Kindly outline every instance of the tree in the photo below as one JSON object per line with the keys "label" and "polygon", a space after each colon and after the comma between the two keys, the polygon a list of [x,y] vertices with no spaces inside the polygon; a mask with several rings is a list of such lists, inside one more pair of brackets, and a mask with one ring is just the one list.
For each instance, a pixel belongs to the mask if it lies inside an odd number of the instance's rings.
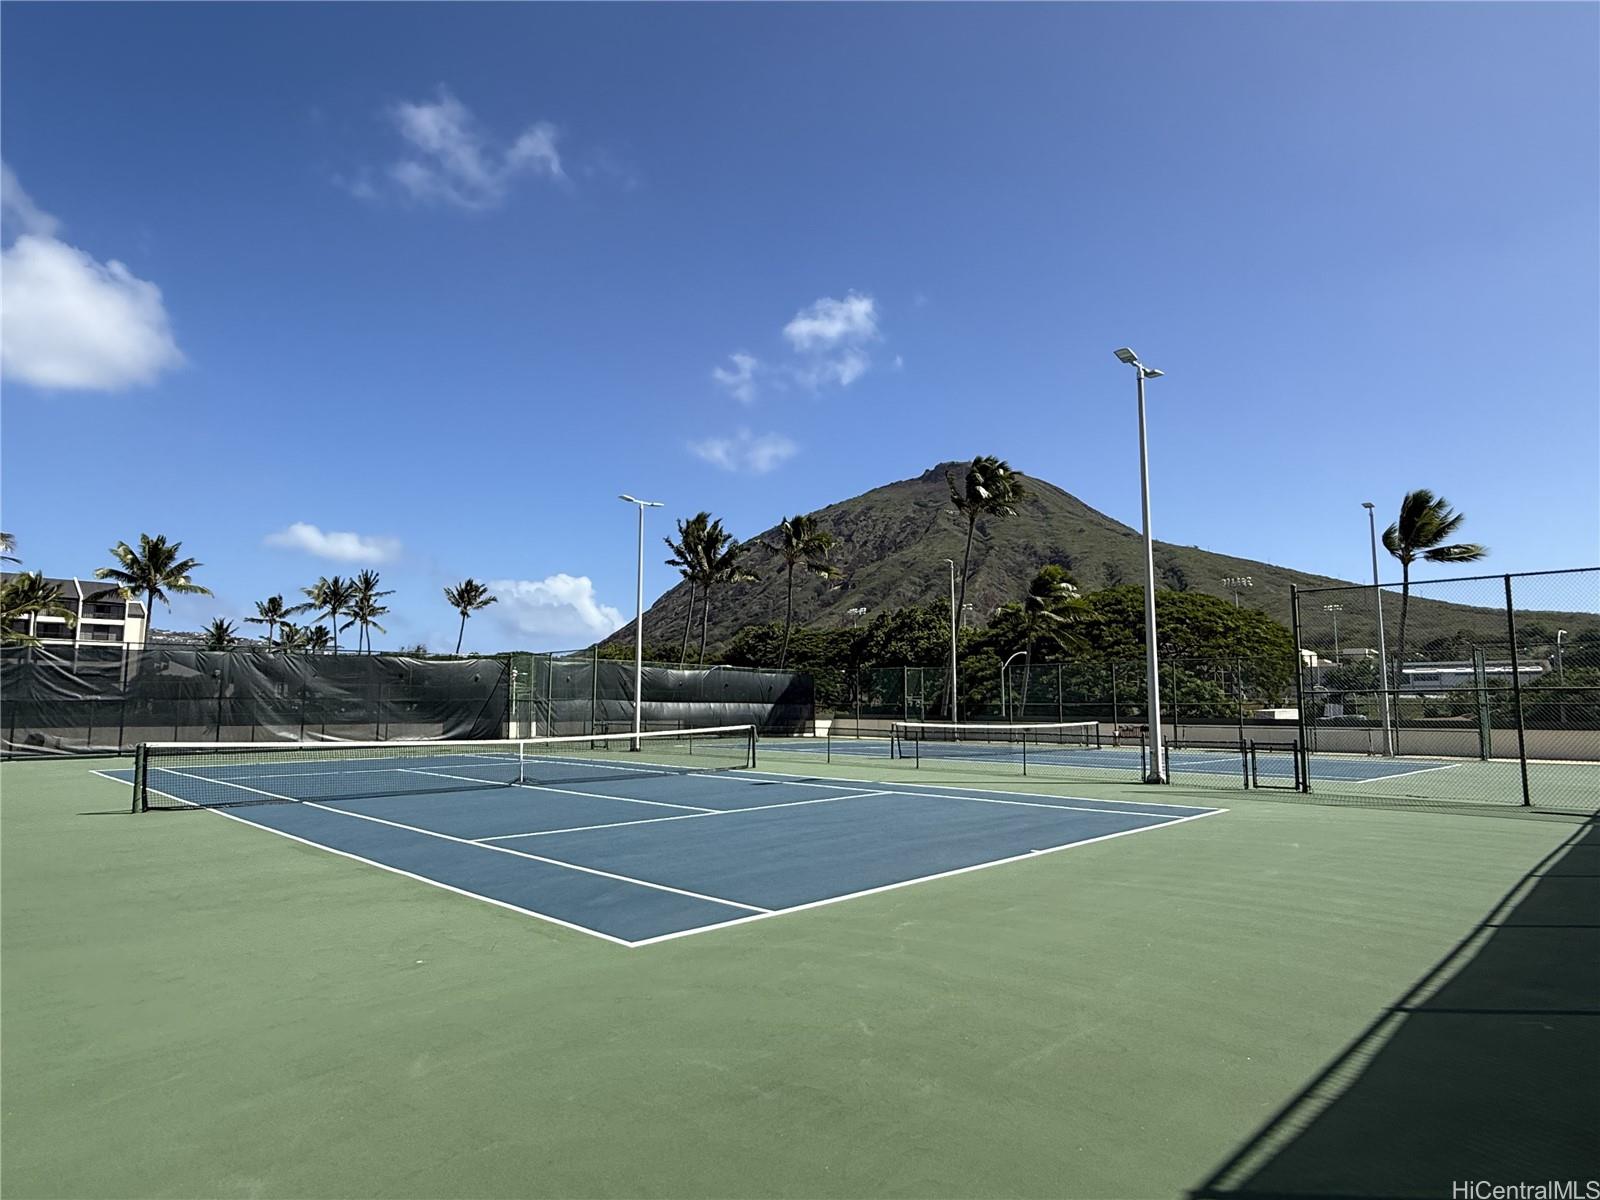
{"label": "tree", "polygon": [[779,527],[780,542],[766,546],[784,562],[787,579],[783,645],[779,653],[778,666],[782,670],[787,660],[789,637],[792,626],[792,613],[795,567],[800,566],[820,578],[827,579],[837,577],[839,570],[826,559],[838,543],[833,534],[821,528],[814,517],[807,515],[783,518]]}
{"label": "tree", "polygon": [[313,585],[301,589],[308,601],[287,610],[292,613],[311,612],[318,614],[319,618],[326,617],[329,623],[333,654],[339,653],[337,635],[339,618],[344,615],[356,594],[354,581],[336,575],[332,577],[322,577]]}
{"label": "tree", "polygon": [[1024,714],[1030,681],[1032,655],[1035,644],[1046,637],[1057,651],[1083,645],[1072,629],[1073,625],[1085,619],[1088,610],[1079,597],[1078,591],[1066,570],[1058,565],[1051,564],[1042,567],[1031,582],[1022,604],[1022,624],[1025,635],[1023,684],[1021,694]]}
{"label": "tree", "polygon": [[16,549],[16,539],[14,534],[7,532],[0,532],[0,561],[15,562],[21,562],[19,558],[10,553]]}
{"label": "tree", "polygon": [[280,620],[278,624],[278,642],[273,648],[280,653],[287,654],[308,649],[307,630],[286,620]]}
{"label": "tree", "polygon": [[1404,665],[1409,603],[1409,575],[1411,564],[1419,558],[1434,563],[1462,563],[1480,560],[1488,554],[1486,546],[1470,543],[1444,544],[1464,522],[1464,514],[1453,512],[1444,496],[1436,497],[1429,489],[1419,489],[1405,494],[1397,521],[1384,530],[1382,538],[1385,549],[1402,564],[1402,603],[1396,659]]}
{"label": "tree", "polygon": [[947,476],[952,501],[957,512],[968,524],[957,605],[957,624],[959,628],[964,607],[971,552],[976,523],[982,516],[1010,516],[1015,514],[1014,505],[1026,496],[1021,473],[1013,471],[1007,463],[993,456],[980,456],[973,459],[959,488],[953,477]]}
{"label": "tree", "polygon": [[755,581],[758,577],[740,564],[739,559],[746,547],[724,530],[719,519],[711,521],[707,527],[703,543],[702,585],[702,634],[698,661],[703,666],[708,634],[709,611],[712,589],[721,585]]}
{"label": "tree", "polygon": [[233,649],[237,641],[236,630],[232,623],[224,618],[218,617],[213,620],[204,632],[203,648],[207,650],[224,651]]}
{"label": "tree", "polygon": [[167,593],[211,595],[210,589],[193,582],[190,575],[203,564],[192,558],[180,558],[181,542],[168,543],[163,534],[152,539],[148,534],[141,534],[137,552],[125,542],[118,542],[110,551],[118,565],[95,570],[95,578],[116,582],[122,598],[131,598],[143,594],[146,602],[147,632],[154,628],[154,603],[159,600],[171,607]]}
{"label": "tree", "polygon": [[377,571],[366,569],[359,573],[352,582],[354,592],[348,612],[352,619],[345,627],[355,623],[360,626],[358,649],[364,644],[365,652],[371,652],[369,627],[376,627],[381,632],[387,633],[386,629],[377,623],[377,618],[387,614],[388,608],[377,603],[380,598],[394,594],[393,590],[380,590],[381,576]]}
{"label": "tree", "polygon": [[680,667],[686,660],[688,640],[692,629],[696,592],[704,577],[706,533],[711,519],[709,512],[702,511],[687,520],[679,519],[677,523],[678,541],[673,541],[670,537],[663,539],[674,555],[665,564],[678,568],[683,579],[689,582],[691,587],[679,658]]}
{"label": "tree", "polygon": [[269,649],[273,646],[275,629],[286,622],[292,610],[285,607],[283,595],[279,594],[255,603],[256,616],[244,618],[246,623],[267,625],[267,645]]}
{"label": "tree", "polygon": [[32,634],[13,628],[14,624],[31,616],[59,617],[71,625],[76,624],[77,614],[64,603],[57,588],[40,573],[22,572],[5,581],[0,588],[0,641],[7,645],[38,646],[41,640]]}
{"label": "tree", "polygon": [[311,652],[321,654],[327,652],[331,641],[329,630],[324,626],[319,624],[308,628],[303,631],[305,648]]}
{"label": "tree", "polygon": [[497,602],[497,598],[490,593],[486,585],[469,577],[459,585],[444,588],[444,595],[447,601],[461,616],[460,626],[455,654],[460,655],[466,622],[471,613],[482,609]]}

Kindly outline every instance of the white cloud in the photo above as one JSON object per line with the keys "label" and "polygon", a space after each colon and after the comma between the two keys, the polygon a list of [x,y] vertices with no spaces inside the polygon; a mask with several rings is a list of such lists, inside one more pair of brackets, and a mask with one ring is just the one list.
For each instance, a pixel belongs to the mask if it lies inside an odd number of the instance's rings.
{"label": "white cloud", "polygon": [[313,556],[343,562],[372,564],[392,561],[400,553],[401,543],[394,538],[363,535],[352,532],[324,531],[311,523],[295,522],[283,530],[269,534],[263,541],[268,546],[302,551]]}
{"label": "white cloud", "polygon": [[[395,103],[388,114],[411,149],[410,156],[390,164],[385,175],[399,190],[418,202],[444,203],[471,210],[491,209],[504,201],[515,178],[523,174],[565,180],[555,125],[541,121],[529,126],[508,144],[499,144],[481,129],[472,111],[444,87],[433,101]],[[362,175],[357,177],[357,184],[349,188],[355,195],[368,196],[376,193]]]}
{"label": "white cloud", "polygon": [[598,602],[592,581],[587,577],[558,573],[541,580],[493,580],[488,586],[499,602],[486,611],[505,627],[521,635],[538,638],[564,638],[587,642],[609,634],[622,626],[625,618],[617,608]]}
{"label": "white cloud", "polygon": [[756,390],[755,377],[761,365],[756,357],[744,352],[736,352],[728,355],[733,367],[714,367],[711,373],[714,380],[742,403],[749,404],[754,400]]}
{"label": "white cloud", "polygon": [[18,233],[34,235],[47,238],[54,237],[59,225],[57,219],[39,209],[20,184],[9,165],[0,163],[0,220],[14,227]]}
{"label": "white cloud", "polygon": [[745,428],[732,437],[710,438],[689,444],[690,451],[698,457],[728,471],[762,474],[769,472],[797,453],[799,448],[792,440],[778,433],[755,435]]}
{"label": "white cloud", "polygon": [[0,255],[0,374],[42,388],[110,391],[151,382],[163,371],[184,361],[171,332],[158,286],[136,277],[116,259],[102,264],[76,248],[52,238],[24,234]]}
{"label": "white cloud", "polygon": [[783,334],[795,349],[802,352],[825,351],[841,345],[857,344],[877,339],[878,334],[876,304],[872,297],[851,292],[842,300],[824,297],[802,310],[784,327]]}

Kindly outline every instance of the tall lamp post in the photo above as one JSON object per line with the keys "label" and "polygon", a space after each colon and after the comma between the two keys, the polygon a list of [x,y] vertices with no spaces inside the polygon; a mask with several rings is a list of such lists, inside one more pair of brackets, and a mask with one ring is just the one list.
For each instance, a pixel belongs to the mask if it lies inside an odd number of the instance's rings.
{"label": "tall lamp post", "polygon": [[1136,373],[1145,569],[1145,602],[1147,681],[1147,712],[1151,735],[1151,753],[1145,783],[1167,783],[1166,761],[1163,742],[1160,697],[1153,556],[1153,538],[1151,522],[1145,396],[1145,380],[1162,377],[1163,372],[1143,365],[1131,348],[1116,349],[1115,355],[1122,362],[1133,367]]}
{"label": "tall lamp post", "polygon": [[[1016,658],[1025,654],[1026,650],[1015,652],[1006,659],[1002,666],[1000,674],[1000,681],[1002,697],[1002,719],[1011,720],[1010,711],[1012,706],[1008,703],[1007,674],[1010,665]],[[1025,710],[1026,697],[1024,697],[1024,708]]]}
{"label": "tall lamp post", "polygon": [[634,671],[633,751],[641,750],[642,714],[643,581],[644,559],[644,517],[646,508],[662,506],[661,502],[641,500],[627,494],[620,494],[619,499],[638,507],[637,569],[636,582],[636,619]]}
{"label": "tall lamp post", "polygon": [[1253,587],[1253,577],[1245,576],[1236,576],[1222,579],[1223,585],[1232,591],[1236,610],[1240,607],[1240,601],[1241,591]]}
{"label": "tall lamp post", "polygon": [[959,611],[957,607],[956,576],[956,565],[953,559],[947,558],[950,578],[950,604],[951,608],[950,633],[950,674],[951,721],[954,725],[958,720],[957,646]]}
{"label": "tall lamp post", "polygon": [[1388,668],[1382,598],[1378,567],[1377,538],[1375,527],[1375,506],[1373,502],[1362,502],[1362,507],[1366,509],[1369,517],[1369,535],[1377,624],[1379,663],[1379,678],[1384,751],[1385,756],[1392,756],[1393,751],[1388,682]]}
{"label": "tall lamp post", "polygon": [[1333,621],[1333,627],[1335,658],[1336,662],[1342,658],[1340,643],[1338,622],[1340,613],[1344,610],[1344,605],[1336,603],[1323,604],[1323,611],[1330,613]]}
{"label": "tall lamp post", "polygon": [[1558,728],[1566,729],[1566,695],[1564,689],[1563,650],[1563,641],[1568,631],[1559,628],[1556,635],[1555,652],[1555,664],[1557,677],[1558,699]]}

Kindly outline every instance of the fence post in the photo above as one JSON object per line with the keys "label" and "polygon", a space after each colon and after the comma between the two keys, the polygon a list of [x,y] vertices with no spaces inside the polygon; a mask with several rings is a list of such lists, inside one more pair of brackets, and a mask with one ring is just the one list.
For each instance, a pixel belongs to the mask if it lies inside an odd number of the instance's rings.
{"label": "fence post", "polygon": [[1120,725],[1119,699],[1117,681],[1117,665],[1114,660],[1110,665],[1110,673],[1112,696],[1112,709],[1113,739],[1115,743]]}
{"label": "fence post", "polygon": [[[1304,668],[1301,634],[1299,585],[1291,584],[1291,600],[1293,637],[1295,648],[1295,681],[1297,705],[1297,727],[1299,746],[1294,752],[1297,759],[1308,755],[1308,727],[1303,676]],[[1301,788],[1308,795],[1311,791],[1309,760],[1305,757],[1302,761],[1302,775]]]}
{"label": "fence post", "polygon": [[1518,650],[1511,574],[1505,574],[1504,581],[1511,658],[1514,704],[1518,741],[1518,750],[1523,806],[1531,806],[1523,708],[1520,681],[1520,666]]}
{"label": "fence post", "polygon": [[1063,664],[1057,662],[1056,667],[1057,715],[1058,723],[1064,722],[1064,711]]}
{"label": "fence post", "polygon": [[1481,761],[1488,761],[1492,756],[1492,713],[1487,682],[1487,673],[1485,656],[1481,646],[1474,646],[1472,652],[1476,705],[1480,747],[1479,756]]}
{"label": "fence post", "polygon": [[[592,649],[591,668],[591,703],[588,733],[592,736],[597,730],[598,701],[598,678],[600,670],[598,644]],[[639,707],[639,713],[643,713],[642,695],[635,697],[635,702]]]}

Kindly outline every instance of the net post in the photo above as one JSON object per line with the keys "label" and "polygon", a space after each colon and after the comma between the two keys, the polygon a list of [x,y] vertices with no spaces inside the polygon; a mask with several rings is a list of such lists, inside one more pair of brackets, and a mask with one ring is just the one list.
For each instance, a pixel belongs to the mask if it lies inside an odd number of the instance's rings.
{"label": "net post", "polygon": [[1245,791],[1250,789],[1250,754],[1252,747],[1247,745],[1242,736],[1240,742],[1241,762],[1243,773],[1243,784]]}
{"label": "net post", "polygon": [[748,769],[754,769],[757,764],[757,753],[758,731],[756,725],[750,725],[748,733]]}
{"label": "net post", "polygon": [[[1300,598],[1298,585],[1291,583],[1291,613],[1295,660],[1294,664],[1297,707],[1297,718],[1298,746],[1295,751],[1297,759],[1308,752],[1309,746],[1304,678],[1304,668],[1300,612]],[[1299,763],[1301,778],[1298,782],[1300,790],[1308,794],[1311,790],[1310,784],[1309,761]]]}
{"label": "net post", "polygon": [[147,777],[148,767],[148,752],[145,743],[139,743],[135,749],[134,782],[132,812],[141,812],[148,811]]}
{"label": "net post", "polygon": [[1027,776],[1027,760],[1028,732],[1025,728],[1022,732],[1021,747],[1022,772],[1023,776]]}

